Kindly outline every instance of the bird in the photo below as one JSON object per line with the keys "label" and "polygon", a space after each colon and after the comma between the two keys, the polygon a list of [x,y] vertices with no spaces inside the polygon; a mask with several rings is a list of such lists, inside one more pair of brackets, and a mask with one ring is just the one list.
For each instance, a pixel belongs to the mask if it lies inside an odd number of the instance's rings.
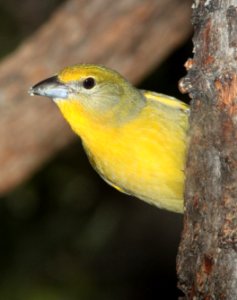
{"label": "bird", "polygon": [[152,91],[141,90],[135,87],[126,79],[116,71],[101,65],[87,64],[79,64],[65,67],[56,74],[36,84],[29,89],[29,94],[33,96],[44,96],[50,98],[55,102],[62,114],[73,130],[80,138],[85,151],[91,164],[100,176],[110,185],[122,192],[136,197],[159,208],[179,213],[183,212],[184,185],[185,177],[184,173],[188,139],[187,135],[189,124],[189,106],[176,98]]}

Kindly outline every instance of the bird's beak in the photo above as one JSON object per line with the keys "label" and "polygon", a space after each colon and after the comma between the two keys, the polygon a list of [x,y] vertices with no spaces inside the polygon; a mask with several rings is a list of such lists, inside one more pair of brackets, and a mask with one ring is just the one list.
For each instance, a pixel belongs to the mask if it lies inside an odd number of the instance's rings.
{"label": "bird's beak", "polygon": [[68,87],[63,83],[59,81],[58,76],[53,76],[38,83],[29,89],[29,94],[32,96],[36,95],[49,97],[55,99],[67,99],[68,97]]}

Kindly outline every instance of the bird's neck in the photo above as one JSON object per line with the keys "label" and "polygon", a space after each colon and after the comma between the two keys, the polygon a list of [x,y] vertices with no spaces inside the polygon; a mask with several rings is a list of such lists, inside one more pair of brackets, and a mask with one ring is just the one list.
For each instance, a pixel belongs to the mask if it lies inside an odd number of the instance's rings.
{"label": "bird's neck", "polygon": [[101,135],[107,135],[108,131],[116,132],[120,128],[135,119],[140,114],[142,110],[145,105],[145,100],[140,92],[137,89],[137,94],[133,92],[133,96],[129,94],[129,90],[126,94],[129,98],[121,98],[118,104],[117,104],[109,110],[107,112],[99,113],[84,107],[79,101],[70,101],[70,102],[62,100],[57,101],[56,103],[63,115],[70,125],[75,132],[81,137],[83,141],[87,141],[89,139],[96,139]]}
{"label": "bird's neck", "polygon": [[108,131],[116,131],[116,127],[108,123],[111,118],[111,116],[104,114],[101,116],[97,114],[96,116],[92,113],[84,109],[83,106],[78,103],[70,103],[70,105],[65,101],[60,101],[56,103],[64,117],[70,125],[74,132],[81,137],[82,141],[87,144],[91,144],[95,143],[99,141],[104,142],[106,141],[106,136],[108,135]]}

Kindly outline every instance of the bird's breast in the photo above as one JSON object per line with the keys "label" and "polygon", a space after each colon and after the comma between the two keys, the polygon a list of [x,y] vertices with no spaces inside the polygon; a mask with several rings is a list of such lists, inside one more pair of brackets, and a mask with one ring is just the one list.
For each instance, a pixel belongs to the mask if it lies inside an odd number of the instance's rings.
{"label": "bird's breast", "polygon": [[119,189],[146,201],[154,204],[159,207],[174,211],[181,212],[183,208],[184,164],[186,145],[186,133],[178,121],[166,114],[162,114],[153,107],[148,107],[142,111],[140,115],[126,123],[117,126],[98,116],[95,117],[90,115],[79,106],[72,107],[61,105],[60,109],[65,117],[71,125],[73,130],[81,137],[86,151],[93,165],[100,175],[109,183]]}
{"label": "bird's breast", "polygon": [[83,141],[86,150],[94,167],[103,178],[112,185],[125,192],[131,194],[160,207],[178,211],[182,209],[184,174],[183,175],[185,145],[183,133],[179,132],[171,133],[165,124],[161,124],[156,120],[146,118],[125,125],[117,128],[109,128],[98,126],[92,130],[90,136],[84,137]]}

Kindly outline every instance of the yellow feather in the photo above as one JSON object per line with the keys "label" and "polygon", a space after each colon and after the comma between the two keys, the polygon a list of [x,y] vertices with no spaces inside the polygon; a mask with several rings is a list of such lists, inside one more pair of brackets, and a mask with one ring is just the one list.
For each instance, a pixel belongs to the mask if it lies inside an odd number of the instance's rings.
{"label": "yellow feather", "polygon": [[[168,98],[164,95],[147,92],[143,93],[149,101],[142,111],[138,118],[134,119],[122,126],[113,128],[105,125],[104,117],[95,117],[84,111],[82,107],[75,102],[69,104],[63,101],[57,103],[64,116],[69,122],[76,133],[82,138],[83,144],[93,166],[105,180],[119,190],[138,197],[159,207],[178,212],[183,210],[184,165],[186,146],[186,131],[182,129],[187,127],[187,114],[188,110],[185,104],[173,98]],[[160,108],[153,100],[157,101]]]}
{"label": "yellow feather", "polygon": [[[67,99],[54,98],[55,101],[62,113],[73,129],[81,138],[85,149],[92,164],[99,174],[110,184],[119,190],[137,197],[162,208],[177,212],[183,212],[184,170],[187,141],[188,116],[189,110],[187,105],[176,99],[165,95],[147,91],[139,91],[133,87],[121,76],[116,72],[103,67],[91,65],[79,65],[66,68],[59,73],[58,78],[61,90],[57,93],[63,96]],[[86,87],[84,81],[88,78],[92,79],[93,86]],[[66,85],[67,91],[66,97],[61,91]],[[37,85],[41,87],[45,81]]]}

